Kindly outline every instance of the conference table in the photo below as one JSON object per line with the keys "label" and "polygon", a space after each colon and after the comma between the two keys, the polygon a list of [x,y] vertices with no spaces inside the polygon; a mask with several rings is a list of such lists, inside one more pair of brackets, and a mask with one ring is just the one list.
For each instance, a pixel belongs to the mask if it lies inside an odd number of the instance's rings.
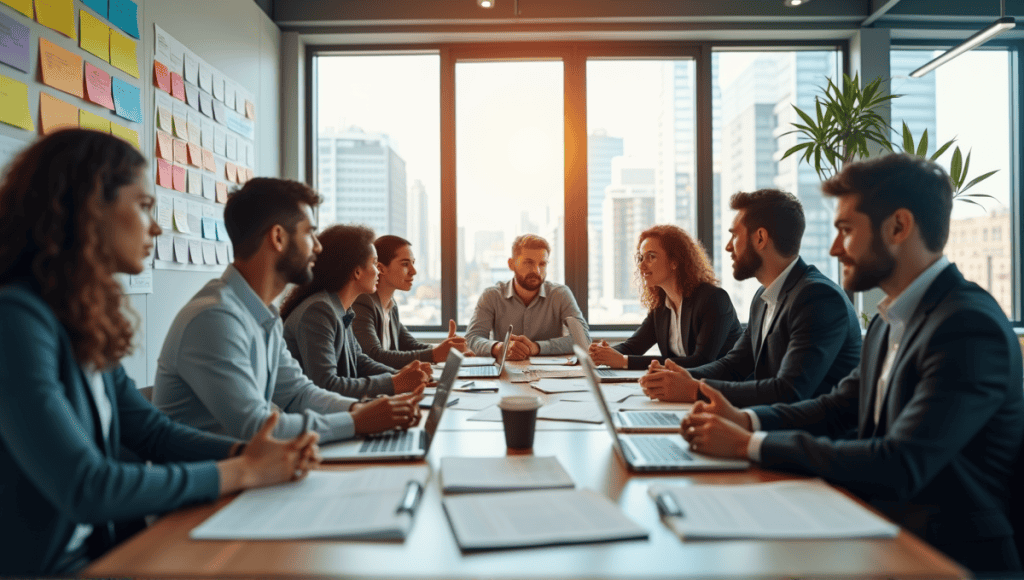
{"label": "conference table", "polygon": [[[556,457],[578,486],[604,493],[630,518],[649,532],[648,539],[600,543],[464,553],[459,549],[442,506],[442,496],[437,476],[442,456],[495,457],[529,452],[507,450],[501,422],[469,421],[479,410],[454,407],[446,410],[428,456],[431,474],[408,537],[403,541],[351,541],[329,540],[266,541],[198,541],[189,539],[189,532],[234,498],[228,496],[213,503],[184,508],[164,516],[92,564],[83,574],[98,577],[226,577],[469,578],[778,578],[807,577],[852,578],[965,578],[969,573],[905,529],[892,539],[769,541],[759,540],[683,541],[662,523],[656,506],[646,492],[649,484],[743,484],[800,478],[794,475],[751,467],[745,471],[642,475],[630,473],[612,448],[610,436],[601,424],[539,420],[532,454]],[[508,394],[535,394],[550,403],[566,396],[541,394],[526,383],[511,383],[507,372],[495,383],[500,392],[487,395],[452,393],[475,401],[474,408]],[[324,464],[321,469],[355,469],[372,465]]]}

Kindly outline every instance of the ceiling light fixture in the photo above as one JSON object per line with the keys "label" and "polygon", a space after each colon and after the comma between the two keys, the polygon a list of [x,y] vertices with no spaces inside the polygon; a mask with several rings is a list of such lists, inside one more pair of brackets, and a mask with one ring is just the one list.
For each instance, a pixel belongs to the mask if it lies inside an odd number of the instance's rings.
{"label": "ceiling light fixture", "polygon": [[910,77],[919,78],[960,55],[984,43],[1005,31],[1015,27],[1015,18],[1005,16],[1005,0],[1001,0],[1000,18],[987,28],[976,33],[960,44],[952,48],[923,66],[910,73]]}
{"label": "ceiling light fixture", "polygon": [[478,5],[483,8],[491,8],[494,6],[495,0],[477,0]]}
{"label": "ceiling light fixture", "polygon": [[810,1],[811,0],[784,0],[784,6],[789,7],[794,7],[802,5]]}

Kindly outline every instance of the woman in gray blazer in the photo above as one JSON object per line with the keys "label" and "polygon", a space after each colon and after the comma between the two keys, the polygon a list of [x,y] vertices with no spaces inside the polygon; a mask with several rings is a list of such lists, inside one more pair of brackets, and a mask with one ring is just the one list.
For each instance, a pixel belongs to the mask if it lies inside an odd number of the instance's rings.
{"label": "woman in gray blazer", "polygon": [[[636,275],[642,302],[649,310],[647,317],[629,339],[613,347],[602,341],[591,345],[590,353],[595,363],[617,368],[646,369],[654,359],[661,363],[671,360],[685,368],[712,362],[722,357],[730,350],[743,332],[727,292],[718,286],[710,261],[703,247],[681,228],[674,225],[657,225],[641,233],[638,240],[637,267]],[[655,344],[660,348],[661,356],[645,356],[646,352]]]}
{"label": "woman in gray blazer", "polygon": [[355,316],[353,323],[353,331],[364,353],[377,362],[397,368],[414,361],[439,363],[445,361],[452,347],[464,353],[469,352],[464,338],[456,336],[456,326],[454,320],[449,320],[448,338],[434,346],[417,341],[400,321],[398,307],[394,300],[395,290],[409,291],[417,272],[410,242],[398,236],[384,235],[374,241],[378,260],[377,265],[380,272],[376,291],[358,296],[352,306]]}
{"label": "woman in gray blazer", "polygon": [[[0,190],[0,374],[0,576],[73,575],[139,525],[145,515],[166,512],[191,503],[210,501],[238,490],[301,478],[318,462],[317,435],[311,432],[285,442],[269,437],[278,417],[274,414],[248,444],[174,423],[144,399],[118,361],[130,350],[135,326],[123,310],[127,305],[114,273],[140,274],[160,228],[152,218],[153,201],[143,155],[116,136],[72,128],[42,138],[13,161]],[[120,460],[121,449],[129,450],[148,463]]]}

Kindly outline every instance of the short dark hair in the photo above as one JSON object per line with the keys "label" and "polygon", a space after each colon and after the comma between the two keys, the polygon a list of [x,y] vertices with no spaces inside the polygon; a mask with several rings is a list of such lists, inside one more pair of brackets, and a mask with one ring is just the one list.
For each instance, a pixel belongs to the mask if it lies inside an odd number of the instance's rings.
{"label": "short dark hair", "polygon": [[799,253],[802,238],[805,228],[805,218],[801,203],[795,195],[775,189],[761,189],[753,192],[738,192],[730,198],[730,207],[735,210],[745,210],[742,222],[749,232],[764,228],[779,254],[785,257],[793,256]]}
{"label": "short dark hair", "polygon": [[351,280],[357,267],[365,265],[372,255],[372,245],[375,235],[372,229],[359,225],[332,225],[317,236],[323,248],[313,266],[313,280],[305,284],[294,287],[282,304],[280,311],[282,319],[286,319],[305,299],[318,292],[325,290],[330,293],[337,293]]}
{"label": "short dark hair", "polygon": [[373,243],[377,252],[378,262],[388,267],[394,259],[399,249],[406,246],[411,246],[411,243],[407,240],[398,236],[392,235],[384,235],[377,238]]}
{"label": "short dark hair", "polygon": [[320,204],[321,198],[314,190],[305,184],[296,181],[262,177],[250,180],[228,198],[224,212],[225,226],[232,243],[235,256],[244,259],[253,256],[259,248],[266,233],[275,225],[280,225],[293,234],[297,225],[306,215],[299,204],[307,204],[311,209]]}
{"label": "short dark hair", "polygon": [[827,195],[836,197],[859,195],[857,211],[868,215],[876,234],[880,229],[881,223],[898,209],[905,208],[913,215],[925,245],[930,251],[937,252],[943,249],[948,239],[953,196],[952,185],[946,172],[941,166],[924,158],[904,153],[895,153],[874,159],[846,165],[841,172],[822,184],[822,191]]}

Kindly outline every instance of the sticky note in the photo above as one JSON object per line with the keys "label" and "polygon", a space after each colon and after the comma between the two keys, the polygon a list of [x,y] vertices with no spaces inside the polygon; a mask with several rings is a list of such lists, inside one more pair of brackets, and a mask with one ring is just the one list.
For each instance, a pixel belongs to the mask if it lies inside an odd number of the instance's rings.
{"label": "sticky note", "polygon": [[0,0],[0,2],[11,7],[31,20],[33,17],[33,5],[32,0]]}
{"label": "sticky note", "polygon": [[164,107],[157,107],[157,127],[162,130],[169,132],[173,131],[172,117],[170,111]]}
{"label": "sticky note", "polygon": [[28,88],[26,84],[4,76],[0,75],[0,121],[30,131],[35,131],[35,126],[32,120],[28,100]]}
{"label": "sticky note", "polygon": [[201,242],[197,239],[188,239],[190,263],[200,265],[204,264],[201,249]]}
{"label": "sticky note", "polygon": [[216,220],[209,217],[202,217],[202,238],[210,240],[216,240]]}
{"label": "sticky note", "polygon": [[83,0],[83,2],[87,7],[91,9],[104,18],[108,18],[108,0]]}
{"label": "sticky note", "polygon": [[223,221],[216,221],[216,235],[218,241],[229,241],[229,236],[228,236],[225,224]]}
{"label": "sticky note", "polygon": [[42,25],[57,31],[72,39],[76,39],[74,20],[74,11],[73,0],[35,0],[36,16],[36,20]]}
{"label": "sticky note", "polygon": [[199,109],[199,88],[187,82],[185,83],[186,103],[194,109]]}
{"label": "sticky note", "polygon": [[175,262],[186,264],[188,263],[188,239],[178,236],[174,236],[174,256]]}
{"label": "sticky note", "polygon": [[140,148],[139,133],[136,131],[112,121],[110,123],[111,134],[112,134],[132,144],[137,148]]}
{"label": "sticky note", "polygon": [[39,50],[41,71],[43,82],[47,85],[80,98],[84,98],[83,89],[83,58],[41,37],[39,41]]}
{"label": "sticky note", "polygon": [[136,78],[140,77],[138,66],[137,50],[137,46],[135,41],[111,29],[110,32],[110,64]]}
{"label": "sticky note", "polygon": [[88,100],[112,110],[115,108],[112,96],[112,80],[109,74],[88,62],[85,62],[85,78],[86,96]]}
{"label": "sticky note", "polygon": [[178,137],[183,139],[187,139],[188,135],[187,128],[187,123],[184,117],[177,115],[173,115],[173,132],[175,137]]}
{"label": "sticky note", "polygon": [[224,244],[216,244],[216,256],[218,264],[228,264],[228,259],[227,246]]}
{"label": "sticky note", "polygon": [[154,61],[154,85],[158,87],[161,90],[169,94],[171,91],[170,73],[166,65],[158,61]]}
{"label": "sticky note", "polygon": [[156,131],[157,143],[157,156],[168,161],[173,161],[173,141],[171,135],[167,133],[158,130]]}
{"label": "sticky note", "polygon": [[226,137],[226,152],[225,156],[229,159],[234,160],[238,160],[237,149],[237,140],[234,135],[228,134]]}
{"label": "sticky note", "polygon": [[90,129],[107,133],[110,133],[110,121],[100,116],[83,109],[79,111],[79,126],[84,129]]}
{"label": "sticky note", "polygon": [[225,109],[224,105],[218,101],[215,101],[212,103],[213,107],[213,117],[217,122],[221,123],[225,123]]}
{"label": "sticky note", "polygon": [[187,50],[184,50],[184,74],[185,80],[194,85],[198,85],[198,78],[199,64],[197,59],[194,54]]}
{"label": "sticky note", "polygon": [[202,183],[201,174],[197,171],[189,170],[187,173],[187,189],[188,193],[196,195],[202,195]]}
{"label": "sticky note", "polygon": [[187,143],[188,153],[188,163],[196,167],[202,167],[202,157],[201,148],[197,145],[193,143]]}
{"label": "sticky note", "polygon": [[197,145],[201,144],[201,126],[198,122],[187,122],[187,129],[188,141]]}
{"label": "sticky note", "polygon": [[208,117],[213,117],[213,98],[210,94],[200,91],[199,96],[199,111]]}
{"label": "sticky note", "polygon": [[185,193],[186,191],[186,170],[183,166],[174,165],[172,168],[172,175],[173,189],[180,192]]}
{"label": "sticky note", "polygon": [[110,48],[109,43],[110,39],[109,28],[106,24],[85,10],[80,10],[80,47],[85,50],[97,56],[107,62],[110,62]]}
{"label": "sticky note", "polygon": [[216,201],[219,203],[226,203],[228,196],[227,187],[226,183],[220,182],[216,182]]}
{"label": "sticky note", "polygon": [[211,67],[204,62],[200,62],[199,79],[198,85],[205,91],[209,93],[213,92],[213,72]]}
{"label": "sticky note", "polygon": [[225,162],[225,173],[226,177],[229,182],[237,182],[237,169],[235,165],[230,162]]}
{"label": "sticky note", "polygon": [[133,0],[109,0],[109,18],[110,22],[132,37],[136,39],[140,38],[137,18],[138,6]]}
{"label": "sticky note", "polygon": [[172,167],[171,163],[164,159],[158,158],[157,161],[157,185],[170,189],[173,188]]}
{"label": "sticky note", "polygon": [[196,235],[200,235],[201,229],[202,206],[200,203],[193,201],[188,201],[188,213],[189,227]]}
{"label": "sticky note", "polygon": [[206,120],[205,119],[201,121],[201,146],[207,149],[213,149],[214,137],[214,125],[212,121]]}
{"label": "sticky note", "polygon": [[[173,261],[173,236],[167,235],[161,235],[156,238],[156,259],[164,261]],[[172,226],[169,225],[165,226],[161,224],[161,228],[168,229]]]}
{"label": "sticky note", "polygon": [[255,120],[255,105],[251,101],[247,100],[245,102],[245,115],[247,119]]}
{"label": "sticky note", "polygon": [[216,173],[216,163],[215,158],[213,152],[207,149],[203,149],[202,152],[203,164],[203,168],[208,171]]}
{"label": "sticky note", "polygon": [[184,85],[184,81],[181,75],[175,72],[170,72],[171,84],[171,93],[173,97],[181,101],[185,101],[186,98]]}
{"label": "sticky note", "polygon": [[[203,197],[213,201],[216,199],[216,182],[214,177],[209,175],[203,175]],[[211,206],[210,211],[214,210]]]}
{"label": "sticky note", "polygon": [[214,71],[213,74],[213,89],[212,93],[214,98],[223,101],[224,97],[224,79],[218,72]]}
{"label": "sticky note", "polygon": [[142,123],[141,93],[139,88],[116,77],[112,79],[112,89],[115,108],[115,113],[121,117],[138,123]]}
{"label": "sticky note", "polygon": [[185,141],[174,139],[172,145],[173,155],[175,163],[187,163],[187,145]]}
{"label": "sticky note", "polygon": [[224,156],[226,152],[226,137],[227,135],[225,130],[219,126],[215,126],[214,131],[214,149],[215,153]]}
{"label": "sticky note", "polygon": [[44,92],[40,92],[40,119],[43,133],[48,134],[66,128],[77,128],[79,124],[77,107],[54,97]]}
{"label": "sticky note", "polygon": [[239,113],[239,115],[245,115],[245,99],[240,93],[236,93],[235,112]]}
{"label": "sticky note", "polygon": [[217,261],[216,257],[215,244],[208,241],[202,242],[203,252],[204,261],[206,265],[216,265]]}
{"label": "sticky note", "polygon": [[225,91],[224,102],[226,107],[233,109],[235,105],[236,99],[236,89],[234,84],[227,80],[225,80]]}
{"label": "sticky note", "polygon": [[30,72],[30,33],[29,28],[4,13],[0,13],[0,61],[24,72]]}

